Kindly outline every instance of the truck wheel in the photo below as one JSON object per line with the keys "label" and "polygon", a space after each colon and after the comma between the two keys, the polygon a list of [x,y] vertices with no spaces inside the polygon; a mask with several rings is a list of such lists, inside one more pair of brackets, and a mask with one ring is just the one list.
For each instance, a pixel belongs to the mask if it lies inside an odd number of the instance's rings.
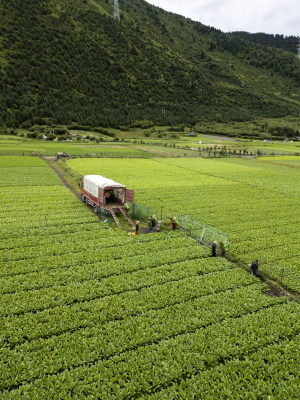
{"label": "truck wheel", "polygon": [[95,213],[98,214],[98,206],[96,205],[95,204],[94,209]]}
{"label": "truck wheel", "polygon": [[82,202],[85,202],[85,197],[82,193],[81,198]]}
{"label": "truck wheel", "polygon": [[87,206],[88,204],[88,198],[85,198],[85,202]]}

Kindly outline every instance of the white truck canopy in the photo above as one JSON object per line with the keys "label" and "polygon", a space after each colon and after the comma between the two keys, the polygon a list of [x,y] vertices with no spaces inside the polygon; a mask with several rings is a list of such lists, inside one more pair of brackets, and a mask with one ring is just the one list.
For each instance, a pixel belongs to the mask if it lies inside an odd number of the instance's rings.
{"label": "white truck canopy", "polygon": [[85,176],[84,177],[84,183],[89,183],[99,188],[104,189],[108,187],[117,187],[124,188],[125,186],[112,180],[102,176],[98,175],[87,175]]}
{"label": "white truck canopy", "polygon": [[84,188],[92,187],[95,188],[99,189],[112,188],[125,188],[125,186],[112,180],[102,176],[98,175],[85,175],[83,179]]}

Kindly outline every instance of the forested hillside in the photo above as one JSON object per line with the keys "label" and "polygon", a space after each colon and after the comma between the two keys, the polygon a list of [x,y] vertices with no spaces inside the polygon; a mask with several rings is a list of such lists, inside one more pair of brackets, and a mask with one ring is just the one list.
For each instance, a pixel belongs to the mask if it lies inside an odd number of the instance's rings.
{"label": "forested hillside", "polygon": [[236,31],[231,33],[231,35],[235,36],[266,46],[278,48],[285,50],[297,55],[298,53],[299,38],[295,36],[287,36],[276,34],[258,33],[251,33],[243,31]]}
{"label": "forested hillside", "polygon": [[152,6],[142,0],[124,0],[120,3],[121,21],[112,19],[114,0],[3,0],[0,5],[0,126],[16,127],[29,127],[35,124],[69,124],[73,122],[93,126],[113,127],[128,125],[137,120],[150,120],[155,123],[166,124],[184,123],[193,124],[201,120],[246,120],[257,116],[274,117],[293,115],[298,112],[300,105],[300,60],[292,54],[273,48],[267,48],[230,35]]}

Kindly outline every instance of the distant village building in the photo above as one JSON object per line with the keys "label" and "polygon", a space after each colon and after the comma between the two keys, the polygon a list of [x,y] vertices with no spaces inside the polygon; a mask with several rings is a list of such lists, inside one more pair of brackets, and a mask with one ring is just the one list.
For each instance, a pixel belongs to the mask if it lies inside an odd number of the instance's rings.
{"label": "distant village building", "polygon": [[47,140],[48,139],[46,135],[44,133],[43,135],[43,140]]}

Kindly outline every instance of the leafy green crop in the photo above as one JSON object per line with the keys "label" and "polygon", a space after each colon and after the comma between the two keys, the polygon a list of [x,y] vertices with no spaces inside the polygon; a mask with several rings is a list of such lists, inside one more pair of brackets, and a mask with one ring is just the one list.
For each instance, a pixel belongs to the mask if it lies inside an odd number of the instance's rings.
{"label": "leafy green crop", "polygon": [[[262,398],[266,396],[296,398],[297,388],[297,350],[299,346],[300,312],[298,303],[290,303],[286,297],[274,298],[266,296],[263,292],[268,288],[247,272],[221,257],[210,257],[210,250],[179,231],[169,231],[133,237],[119,235],[102,223],[51,174],[52,184],[44,185],[48,170],[44,163],[31,158],[19,160],[7,158],[2,165],[12,182],[17,175],[14,165],[19,164],[36,184],[27,187],[27,180],[18,180],[18,186],[1,186],[0,211],[3,222],[0,229],[0,400],[76,399],[80,400],[144,398],[148,399],[205,398]],[[171,168],[164,163],[169,189],[175,191]],[[140,181],[144,191],[148,191],[149,177]],[[220,182],[220,177],[208,177],[208,181]],[[227,185],[231,190],[239,185],[235,183]]]}

